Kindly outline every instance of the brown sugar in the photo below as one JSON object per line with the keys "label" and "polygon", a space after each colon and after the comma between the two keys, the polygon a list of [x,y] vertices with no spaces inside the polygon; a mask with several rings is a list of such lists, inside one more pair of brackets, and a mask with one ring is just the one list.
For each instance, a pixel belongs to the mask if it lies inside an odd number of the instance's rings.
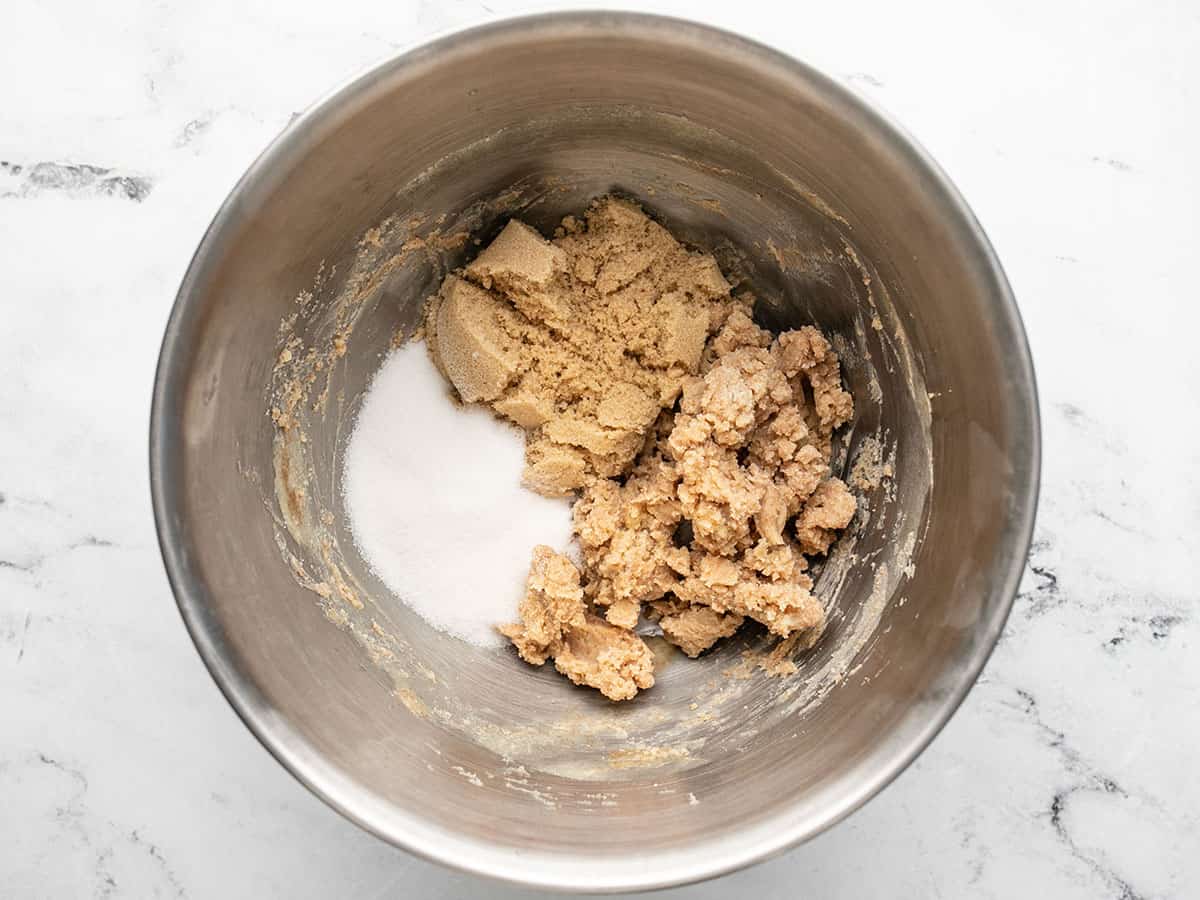
{"label": "brown sugar", "polygon": [[446,279],[427,312],[427,332],[436,361],[465,402],[483,402],[527,432],[525,485],[548,496],[577,496],[572,514],[583,568],[546,547],[536,548],[518,624],[501,626],[526,661],[539,666],[549,659],[574,682],[595,687],[612,699],[627,699],[653,684],[653,656],[634,630],[644,615],[687,655],[697,656],[752,618],[793,646],[810,647],[824,627],[825,611],[813,593],[806,555],[824,554],[855,513],[855,498],[829,468],[833,432],[853,416],[853,399],[842,387],[839,361],[826,338],[812,326],[773,336],[751,320],[752,297],[734,295],[711,256],[686,249],[633,203],[604,197],[581,218],[567,217],[551,242],[515,220],[472,262]]}
{"label": "brown sugar", "polygon": [[427,333],[438,364],[466,402],[483,402],[529,432],[524,482],[542,494],[564,496],[582,487],[594,476],[615,477],[625,472],[641,448],[646,431],[662,409],[673,407],[685,378],[697,372],[706,341],[737,304],[729,296],[730,288],[711,257],[688,250],[632,204],[607,198],[588,211],[585,223],[569,217],[552,243],[515,219],[458,275],[447,277],[427,314]]}

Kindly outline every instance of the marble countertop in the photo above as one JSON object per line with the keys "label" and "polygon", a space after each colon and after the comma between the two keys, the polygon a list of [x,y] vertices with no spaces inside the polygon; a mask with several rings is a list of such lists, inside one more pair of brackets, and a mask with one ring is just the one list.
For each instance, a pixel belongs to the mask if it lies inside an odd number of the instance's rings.
{"label": "marble countertop", "polygon": [[[839,77],[897,117],[940,161],[972,204],[1009,271],[1033,345],[1044,414],[1045,466],[1036,540],[1008,629],[977,687],[929,751],[867,807],[809,844],[753,869],[662,897],[933,897],[1180,898],[1200,895],[1200,656],[1196,549],[1200,530],[1196,253],[1200,245],[1200,13],[1184,4],[997,4],[917,3],[804,4],[783,15],[766,3],[654,3],[655,9],[714,22],[768,41]],[[165,319],[190,255],[221,200],[255,154],[310,100],[367,65],[437,31],[535,7],[500,0],[108,2],[9,0],[0,29],[0,287],[4,288],[0,369],[0,880],[8,897],[526,897],[412,858],[359,831],[304,790],[250,736],[208,677],[175,610],[156,546],[147,479],[147,421],[153,372]]]}

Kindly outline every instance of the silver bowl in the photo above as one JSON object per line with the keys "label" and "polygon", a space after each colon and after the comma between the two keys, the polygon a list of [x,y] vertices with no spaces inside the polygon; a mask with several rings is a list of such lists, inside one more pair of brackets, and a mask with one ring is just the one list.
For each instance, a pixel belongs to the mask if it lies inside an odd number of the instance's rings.
{"label": "silver bowl", "polygon": [[[297,119],[255,162],[217,214],[185,276],[165,335],[154,393],[150,449],[154,508],[165,565],[187,627],[217,683],[256,737],[305,785],[354,822],[398,846],[461,869],[528,885],[573,890],[632,890],[690,882],[739,868],[813,836],[859,807],[907,766],[941,728],[970,689],[1006,622],[1031,535],[1039,473],[1039,424],[1031,359],[1011,291],[981,228],[942,172],[910,139],[853,94],[812,69],[759,44],[685,21],[626,14],[590,13],[522,18],[454,34],[395,58],[333,93]],[[633,196],[684,240],[717,253],[726,270],[758,292],[760,319],[777,329],[814,321],[834,335],[858,409],[837,454],[864,508],[818,573],[817,592],[829,606],[831,626],[790,678],[769,678],[754,665],[771,642],[750,630],[696,662],[661,656],[657,686],[629,704],[611,704],[503,651],[470,647],[431,629],[385,589],[357,553],[342,514],[341,456],[366,383],[392,341],[414,330],[423,298],[513,215],[544,230],[605,192]],[[429,459],[429,478],[454,477]]]}

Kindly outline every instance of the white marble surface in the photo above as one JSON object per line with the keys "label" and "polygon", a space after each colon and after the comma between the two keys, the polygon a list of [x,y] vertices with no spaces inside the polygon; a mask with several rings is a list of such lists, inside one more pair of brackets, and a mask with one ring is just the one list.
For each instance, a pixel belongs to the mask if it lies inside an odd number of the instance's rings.
{"label": "white marble surface", "polygon": [[[857,815],[799,850],[729,878],[662,896],[962,897],[1153,898],[1200,895],[1200,665],[1195,553],[1200,533],[1196,253],[1200,246],[1200,13],[1190,4],[961,4],[911,3],[799,4],[782,19],[763,2],[657,4],[763,38],[839,76],[897,116],[943,163],[989,230],[1017,292],[1035,353],[1044,411],[1045,467],[1036,546],[1009,628],[977,688],[941,736],[907,773]],[[499,0],[108,2],[7,0],[0,18],[0,541],[0,886],[5,897],[524,897],[414,859],[358,831],[307,793],[260,748],[226,705],[195,654],[170,596],[155,542],[147,485],[147,412],[158,341],[179,279],[210,216],[251,157],[311,99],[369,63],[436,31],[531,7]]]}

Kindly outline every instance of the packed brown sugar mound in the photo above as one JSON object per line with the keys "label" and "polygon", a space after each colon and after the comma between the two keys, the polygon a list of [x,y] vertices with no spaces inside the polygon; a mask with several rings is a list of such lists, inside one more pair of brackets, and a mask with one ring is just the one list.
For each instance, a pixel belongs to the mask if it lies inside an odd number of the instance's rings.
{"label": "packed brown sugar mound", "polygon": [[824,554],[855,513],[855,498],[829,468],[832,433],[852,415],[852,397],[842,388],[839,361],[824,336],[811,326],[773,336],[750,319],[753,297],[732,294],[713,257],[686,249],[631,202],[604,197],[579,218],[567,217],[551,242],[515,220],[459,274],[448,277],[427,312],[427,336],[436,360],[465,402],[483,402],[527,431],[525,485],[548,496],[576,495],[573,526],[582,552],[583,568],[547,547],[536,547],[519,624],[500,627],[526,661],[537,666],[552,658],[560,672],[616,701],[653,685],[653,656],[634,628],[642,617],[657,622],[664,638],[694,658],[751,618],[793,645],[811,646],[825,625],[824,608],[812,594],[807,556]]}

